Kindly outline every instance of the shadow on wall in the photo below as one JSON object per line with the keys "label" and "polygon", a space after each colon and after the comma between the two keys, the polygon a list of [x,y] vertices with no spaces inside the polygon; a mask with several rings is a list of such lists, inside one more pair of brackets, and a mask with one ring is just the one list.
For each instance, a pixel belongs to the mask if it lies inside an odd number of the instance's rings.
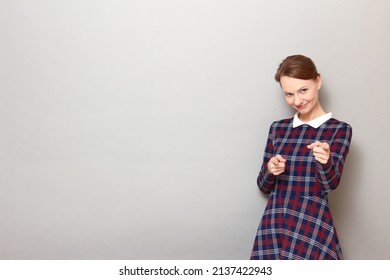
{"label": "shadow on wall", "polygon": [[362,176],[363,172],[361,162],[362,162],[360,150],[358,143],[354,140],[352,135],[352,143],[348,154],[340,184],[337,189],[329,194],[329,202],[332,214],[338,234],[343,252],[344,259],[357,259],[350,253],[356,250],[356,248],[351,248],[351,243],[348,242],[348,236],[351,236],[359,232],[359,211],[360,213],[359,205],[358,190],[355,188],[359,187],[362,180]]}
{"label": "shadow on wall", "polygon": [[319,100],[322,106],[326,113],[332,112],[331,107],[332,109],[331,102],[331,94],[327,88],[326,84],[323,82],[322,86],[319,92]]}

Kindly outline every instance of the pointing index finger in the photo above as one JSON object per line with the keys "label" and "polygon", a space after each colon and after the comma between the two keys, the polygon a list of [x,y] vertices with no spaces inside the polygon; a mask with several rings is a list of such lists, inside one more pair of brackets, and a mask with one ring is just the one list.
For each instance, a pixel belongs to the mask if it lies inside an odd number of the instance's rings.
{"label": "pointing index finger", "polygon": [[276,155],[275,157],[278,161],[279,162],[283,162],[283,163],[287,161],[280,155]]}
{"label": "pointing index finger", "polygon": [[312,149],[315,147],[317,147],[321,145],[321,142],[317,141],[313,143],[311,143],[311,144],[307,146],[307,148]]}

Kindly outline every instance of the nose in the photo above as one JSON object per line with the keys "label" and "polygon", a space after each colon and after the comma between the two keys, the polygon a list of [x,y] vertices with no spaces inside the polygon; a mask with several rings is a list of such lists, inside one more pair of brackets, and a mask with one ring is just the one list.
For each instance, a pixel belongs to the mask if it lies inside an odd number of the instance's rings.
{"label": "nose", "polygon": [[294,105],[298,106],[301,105],[302,101],[302,99],[298,96],[300,95],[296,95],[294,98]]}

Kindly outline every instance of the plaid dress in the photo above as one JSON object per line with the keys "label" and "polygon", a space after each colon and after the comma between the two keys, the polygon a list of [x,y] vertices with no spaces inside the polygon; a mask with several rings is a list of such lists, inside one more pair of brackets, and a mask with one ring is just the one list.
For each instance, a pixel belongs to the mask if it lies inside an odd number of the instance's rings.
{"label": "plaid dress", "polygon": [[[264,213],[259,225],[252,252],[251,259],[342,259],[342,253],[328,204],[327,193],[335,189],[340,181],[345,160],[348,153],[352,134],[352,127],[344,122],[331,118],[317,128],[312,127],[306,124],[293,128],[293,118],[273,122],[270,128],[264,155],[264,160],[257,181],[260,190],[266,194],[270,194]],[[313,152],[306,146],[318,140],[330,144],[331,156],[326,165],[315,160]],[[267,171],[267,164],[272,157],[279,154],[287,160],[285,170],[282,174],[275,176]]]}

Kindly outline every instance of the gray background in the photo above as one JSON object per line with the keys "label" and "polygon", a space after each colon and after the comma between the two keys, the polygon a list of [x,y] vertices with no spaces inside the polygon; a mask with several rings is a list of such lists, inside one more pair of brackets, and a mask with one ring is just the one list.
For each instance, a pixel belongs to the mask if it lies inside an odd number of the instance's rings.
{"label": "gray background", "polygon": [[390,1],[378,0],[321,1],[179,0],[100,1],[0,0],[0,134],[0,259],[248,259],[266,199],[258,190],[255,182],[261,162],[268,129],[272,121],[292,116],[292,112],[285,103],[280,89],[273,76],[280,61],[288,55],[299,53],[313,57],[324,83],[320,93],[323,106],[337,118],[351,124],[354,130],[352,145],[340,188],[330,195],[330,204],[346,259],[390,259],[390,243],[388,146],[389,127],[387,113],[389,96],[390,58]]}

